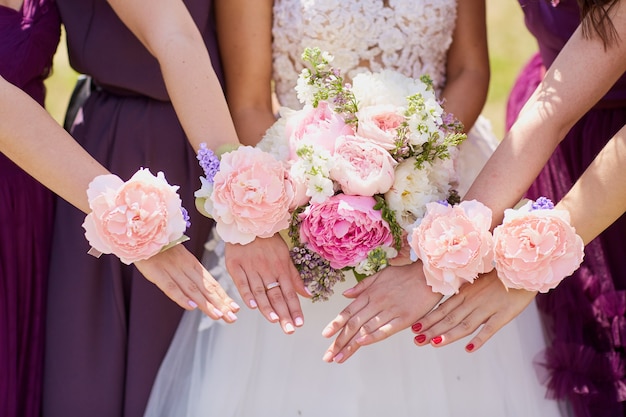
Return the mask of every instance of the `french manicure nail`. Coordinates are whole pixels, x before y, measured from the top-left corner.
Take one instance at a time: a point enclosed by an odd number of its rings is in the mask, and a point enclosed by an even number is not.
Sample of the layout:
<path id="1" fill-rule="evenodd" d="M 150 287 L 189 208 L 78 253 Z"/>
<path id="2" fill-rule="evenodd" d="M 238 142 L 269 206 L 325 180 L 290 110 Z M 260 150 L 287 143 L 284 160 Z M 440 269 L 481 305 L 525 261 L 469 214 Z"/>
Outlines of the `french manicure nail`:
<path id="1" fill-rule="evenodd" d="M 223 314 L 219 309 L 215 308 L 213 309 L 214 313 L 219 317 L 217 318 L 222 318 L 223 316 Z"/>
<path id="2" fill-rule="evenodd" d="M 422 334 L 415 336 L 415 341 L 420 344 L 424 343 L 426 340 L 426 336 Z"/>
<path id="3" fill-rule="evenodd" d="M 250 308 L 257 308 L 257 304 L 255 300 L 254 299 L 250 299 L 252 300 L 249 300 L 248 305 L 249 303 Z"/>
<path id="4" fill-rule="evenodd" d="M 291 323 L 287 323 L 285 326 L 285 330 L 287 333 L 291 333 L 295 331 L 295 329 Z"/>
<path id="5" fill-rule="evenodd" d="M 269 315 L 271 321 L 275 321 L 279 319 L 279 318 L 275 312 L 271 312 Z"/>
<path id="6" fill-rule="evenodd" d="M 326 352 L 323 357 L 322 360 L 325 362 L 331 362 L 332 358 L 332 356 L 330 352 Z"/>
<path id="7" fill-rule="evenodd" d="M 303 319 L 301 317 L 297 317 L 295 320 L 295 325 L 299 327 L 303 325 Z"/>
<path id="8" fill-rule="evenodd" d="M 437 336 L 432 339 L 432 342 L 436 345 L 440 344 L 442 341 L 443 340 L 441 336 Z"/>
<path id="9" fill-rule="evenodd" d="M 192 300 L 188 300 L 188 305 L 194 309 L 198 307 L 198 305 Z"/>
<path id="10" fill-rule="evenodd" d="M 233 308 L 238 310 L 239 308 L 240 310 L 240 306 L 237 303 L 233 301 L 233 302 L 230 303 L 230 306 Z"/>
<path id="11" fill-rule="evenodd" d="M 412 330 L 416 333 L 418 333 L 422 328 L 422 324 L 420 323 L 416 323 L 412 325 Z"/>
<path id="12" fill-rule="evenodd" d="M 343 353 L 340 353 L 336 355 L 333 359 L 334 362 L 339 363 L 344 356 Z"/>
<path id="13" fill-rule="evenodd" d="M 230 319 L 234 321 L 237 320 L 237 316 L 232 312 L 230 310 L 227 314 Z"/>

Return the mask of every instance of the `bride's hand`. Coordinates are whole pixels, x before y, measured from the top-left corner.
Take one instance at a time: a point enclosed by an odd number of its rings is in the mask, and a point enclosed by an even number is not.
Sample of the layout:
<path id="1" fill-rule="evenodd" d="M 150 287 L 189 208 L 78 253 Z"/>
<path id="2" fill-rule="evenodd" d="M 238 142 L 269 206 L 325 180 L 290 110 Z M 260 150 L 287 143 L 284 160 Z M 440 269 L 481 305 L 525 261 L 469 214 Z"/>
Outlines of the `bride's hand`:
<path id="1" fill-rule="evenodd" d="M 306 297 L 311 297 L 306 291 L 302 280 L 291 259 L 287 245 L 278 233 L 274 236 L 266 239 L 258 238 L 246 245 L 232 244 L 226 244 L 225 258 L 227 268 L 244 302 L 251 308 L 258 308 L 265 318 L 272 323 L 280 322 L 282 328 L 285 333 L 293 333 L 296 327 L 302 326 L 304 320 L 298 293 Z"/>
<path id="2" fill-rule="evenodd" d="M 155 255 L 146 260 L 138 261 L 134 263 L 138 270 L 151 282 L 158 286 L 168 297 L 187 310 L 197 307 L 214 320 L 221 319 L 229 323 L 234 322 L 237 318 L 235 314 L 239 309 L 237 305 L 204 267 L 183 245 L 179 244 Z"/>
<path id="3" fill-rule="evenodd" d="M 507 290 L 494 271 L 481 276 L 471 284 L 466 284 L 461 287 L 458 293 L 448 299 L 424 317 L 418 320 L 412 327 L 413 332 L 417 334 L 414 339 L 415 344 L 421 346 L 429 343 L 434 346 L 444 346 L 471 334 L 482 325 L 481 329 L 469 342 L 465 348 L 467 352 L 476 351 L 490 339 L 495 333 L 523 311 L 532 301 L 537 292 L 512 289 Z"/>
<path id="4" fill-rule="evenodd" d="M 380 341 L 410 326 L 417 319 L 433 308 L 441 298 L 440 294 L 435 293 L 426 285 L 421 262 L 400 266 L 389 266 L 379 273 L 365 279 L 353 288 L 344 292 L 345 297 L 356 298 L 323 331 L 324 337 L 331 337 L 339 332 L 337 337 L 324 355 L 323 360 L 327 362 L 334 361 L 340 363 L 344 362 L 362 346 Z"/>

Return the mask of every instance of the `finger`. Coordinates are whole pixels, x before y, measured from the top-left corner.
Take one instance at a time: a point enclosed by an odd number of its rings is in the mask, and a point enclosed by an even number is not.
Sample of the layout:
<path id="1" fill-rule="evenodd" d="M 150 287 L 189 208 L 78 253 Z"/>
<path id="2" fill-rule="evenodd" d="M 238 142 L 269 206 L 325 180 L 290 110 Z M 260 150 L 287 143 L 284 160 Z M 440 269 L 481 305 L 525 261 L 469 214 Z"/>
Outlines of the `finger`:
<path id="1" fill-rule="evenodd" d="M 365 325 L 364 329 L 369 326 L 374 327 L 379 326 L 373 330 L 365 330 L 358 335 L 356 342 L 361 346 L 365 346 L 376 343 L 385 339 L 406 328 L 404 321 L 398 318 L 393 318 L 393 319 L 381 325 L 372 320 Z"/>
<path id="2" fill-rule="evenodd" d="M 248 273 L 248 284 L 252 292 L 252 295 L 256 301 L 258 308 L 261 313 L 269 322 L 274 323 L 278 322 L 280 318 L 273 308 L 267 294 L 266 285 L 258 274 L 258 273 L 252 271 Z"/>
<path id="3" fill-rule="evenodd" d="M 460 292 L 459 294 L 449 298 L 440 304 L 411 326 L 412 331 L 415 333 L 420 333 L 426 331 L 438 323 L 445 321 L 450 321 L 456 316 L 464 313 L 468 315 L 469 311 L 456 311 L 463 308 L 463 303 L 464 297 Z"/>
<path id="4" fill-rule="evenodd" d="M 301 307 L 300 299 L 291 279 L 285 279 L 281 277 L 280 281 L 282 294 L 288 310 L 289 317 L 293 318 L 293 325 L 300 327 L 304 324 L 303 313 Z M 271 301 L 273 306 L 278 310 L 278 307 L 274 303 L 272 299 Z M 282 317 L 279 311 L 279 316 Z M 300 275 L 296 271 L 296 274 Z"/>
<path id="5" fill-rule="evenodd" d="M 347 306 L 323 329 L 322 334 L 324 337 L 329 338 L 336 334 L 343 329 L 351 318 L 365 307 L 368 303 L 368 297 L 360 297 L 352 302 Z"/>
<path id="6" fill-rule="evenodd" d="M 278 317 L 282 328 L 285 333 L 289 334 L 295 331 L 292 318 L 290 314 L 289 308 L 284 295 L 281 284 L 275 280 L 272 284 L 277 286 L 270 287 L 266 284 L 266 295 L 273 311 Z M 292 290 L 292 293 L 295 297 L 295 291 Z"/>
<path id="7" fill-rule="evenodd" d="M 333 355 L 329 361 L 327 356 L 324 356 L 323 360 L 324 358 L 328 362 L 343 363 L 351 357 L 361 347 L 356 341 L 356 337 L 348 341 L 348 343 L 340 349 L 336 355 Z M 333 350 L 333 351 L 338 350 L 336 346 L 331 345 L 331 347 L 328 351 Z"/>
<path id="8" fill-rule="evenodd" d="M 415 342 L 422 345 L 428 343 L 434 346 L 445 346 L 469 335 L 481 326 L 489 317 L 490 313 L 483 310 L 475 310 L 467 313 L 463 307 L 459 307 L 447 313 L 442 320 L 431 327 L 427 330 L 422 330 L 415 338 Z"/>
<path id="9" fill-rule="evenodd" d="M 371 327 L 374 328 L 380 327 L 384 322 L 380 316 L 380 312 L 377 313 L 366 307 L 361 310 L 350 318 L 343 327 L 341 331 L 333 342 L 330 349 L 328 349 L 324 357 L 327 361 L 334 360 L 339 353 L 341 357 L 349 357 L 355 349 L 356 339 L 361 336 L 365 335 L 366 331 L 362 326 L 368 322 L 372 322 Z"/>
<path id="10" fill-rule="evenodd" d="M 254 296 L 249 283 L 248 278 L 244 270 L 239 266 L 229 266 L 227 261 L 227 268 L 230 275 L 238 291 L 241 298 L 246 304 L 249 308 L 254 309 L 258 308 L 258 304 Z"/>

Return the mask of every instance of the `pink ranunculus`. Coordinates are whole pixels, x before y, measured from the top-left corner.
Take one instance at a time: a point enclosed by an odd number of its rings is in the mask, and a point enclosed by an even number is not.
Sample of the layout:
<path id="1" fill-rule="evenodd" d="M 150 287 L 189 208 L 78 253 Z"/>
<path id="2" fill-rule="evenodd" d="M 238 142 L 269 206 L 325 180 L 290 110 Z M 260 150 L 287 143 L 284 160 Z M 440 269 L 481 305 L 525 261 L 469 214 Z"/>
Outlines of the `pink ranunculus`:
<path id="1" fill-rule="evenodd" d="M 387 193 L 395 181 L 394 170 L 397 163 L 387 150 L 376 144 L 357 136 L 342 136 L 337 139 L 334 155 L 334 163 L 330 171 L 330 178 L 337 182 L 345 194 L 368 196 Z"/>
<path id="2" fill-rule="evenodd" d="M 405 117 L 396 106 L 390 105 L 379 105 L 375 106 L 371 106 L 360 109 L 357 115 L 359 121 L 357 134 L 376 143 L 389 151 L 396 148 L 397 130 L 405 121 Z"/>
<path id="3" fill-rule="evenodd" d="M 503 223 L 494 229 L 494 240 L 495 266 L 499 277 L 507 287 L 537 291 L 544 293 L 557 286 L 562 279 L 572 274 L 580 265 L 584 256 L 584 246 L 581 238 L 576 234 L 575 230 L 569 223 L 569 213 L 565 210 L 550 209 L 530 210 L 531 201 L 518 210 L 506 209 Z"/>
<path id="4" fill-rule="evenodd" d="M 149 258 L 157 253 L 165 246 L 181 238 L 186 228 L 186 221 L 181 210 L 181 200 L 177 192 L 178 187 L 169 185 L 165 179 L 164 173 L 160 172 L 155 176 L 147 169 L 140 169 L 130 180 L 124 183 L 120 178 L 114 175 L 100 175 L 91 182 L 87 191 L 91 212 L 87 215 L 83 224 L 85 235 L 92 247 L 102 253 L 114 253 L 125 264 Z"/>
<path id="5" fill-rule="evenodd" d="M 493 257 L 493 242 L 490 230 L 492 214 L 490 209 L 476 200 L 462 202 L 452 207 L 446 203 L 430 203 L 426 206 L 427 214 L 413 231 L 410 242 L 411 247 L 422 261 L 427 282 L 434 291 L 447 295 L 455 294 L 464 282 L 472 282 L 479 274 L 487 272 L 493 269 L 492 263 Z"/>
<path id="6" fill-rule="evenodd" d="M 370 251 L 381 246 L 391 246 L 393 242 L 393 237 L 388 224 L 382 219 L 380 211 L 373 208 L 377 201 L 372 197 L 338 194 L 331 197 L 322 203 L 309 205 L 300 216 L 300 241 L 310 249 L 316 252 L 329 261 L 331 266 L 336 269 L 341 269 L 345 267 L 353 267 L 366 258 Z"/>
<path id="7" fill-rule="evenodd" d="M 244 244 L 251 242 L 256 237 L 270 237 L 279 231 L 288 227 L 291 215 L 289 211 L 295 196 L 294 186 L 283 164 L 267 153 L 249 146 L 244 146 L 221 156 L 220 169 L 214 177 L 214 188 L 211 197 L 213 204 L 213 216 L 217 224 L 216 229 L 221 238 L 226 242 Z"/>
<path id="8" fill-rule="evenodd" d="M 289 139 L 290 149 L 290 159 L 295 159 L 297 150 L 302 141 L 315 145 L 327 150 L 332 153 L 336 138 L 343 135 L 349 135 L 354 134 L 353 128 L 349 125 L 347 125 L 341 116 L 332 111 L 327 102 L 321 101 L 317 107 L 306 106 L 301 110 L 297 112 L 291 113 L 285 127 L 286 134 Z"/>

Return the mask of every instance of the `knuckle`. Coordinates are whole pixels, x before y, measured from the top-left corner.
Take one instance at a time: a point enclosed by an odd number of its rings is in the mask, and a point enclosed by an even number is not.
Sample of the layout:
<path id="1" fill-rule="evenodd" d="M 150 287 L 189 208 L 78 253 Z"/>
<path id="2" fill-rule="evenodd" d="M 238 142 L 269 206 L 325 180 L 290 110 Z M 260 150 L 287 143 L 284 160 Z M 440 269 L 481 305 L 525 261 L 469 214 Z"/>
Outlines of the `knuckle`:
<path id="1" fill-rule="evenodd" d="M 443 323 L 450 325 L 454 324 L 456 321 L 456 317 L 454 313 L 447 313 L 443 318 Z"/>
<path id="2" fill-rule="evenodd" d="M 463 320 L 459 323 L 459 327 L 465 332 L 468 332 L 472 330 L 472 323 L 468 320 Z"/>

